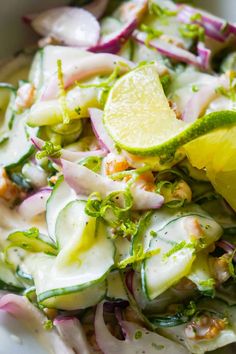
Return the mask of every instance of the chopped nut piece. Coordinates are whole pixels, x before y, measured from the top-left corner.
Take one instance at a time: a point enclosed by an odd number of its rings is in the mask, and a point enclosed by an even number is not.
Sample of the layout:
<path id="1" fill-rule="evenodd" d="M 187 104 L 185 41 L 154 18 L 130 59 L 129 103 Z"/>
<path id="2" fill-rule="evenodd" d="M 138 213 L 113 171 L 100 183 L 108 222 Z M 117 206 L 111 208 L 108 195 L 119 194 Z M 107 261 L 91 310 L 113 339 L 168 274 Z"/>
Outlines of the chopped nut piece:
<path id="1" fill-rule="evenodd" d="M 213 318 L 207 315 L 203 315 L 193 320 L 186 326 L 185 330 L 185 334 L 188 339 L 197 340 L 201 340 L 205 339 L 209 340 L 214 338 L 219 335 L 220 331 L 221 331 L 226 328 L 227 322 L 228 324 L 227 319 Z"/>

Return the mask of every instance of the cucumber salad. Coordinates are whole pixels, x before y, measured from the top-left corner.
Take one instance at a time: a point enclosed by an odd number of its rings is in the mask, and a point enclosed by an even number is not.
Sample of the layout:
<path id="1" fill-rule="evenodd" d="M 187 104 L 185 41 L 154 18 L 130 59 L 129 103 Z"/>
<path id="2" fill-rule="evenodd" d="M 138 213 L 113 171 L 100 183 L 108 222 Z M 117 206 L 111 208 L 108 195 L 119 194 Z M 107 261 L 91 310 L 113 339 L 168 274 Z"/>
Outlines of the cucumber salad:
<path id="1" fill-rule="evenodd" d="M 37 338 L 29 352 L 53 354 L 174 354 L 235 353 L 236 331 L 236 25 L 192 5 L 170 0 L 109 0 L 77 1 L 67 6 L 52 8 L 41 13 L 25 15 L 23 21 L 39 35 L 37 41 L 3 63 L 0 69 L 0 327 L 6 328 L 6 315 L 12 327 L 23 328 L 28 337 Z M 0 354 L 19 353 L 26 337 L 10 335 L 0 349 Z M 9 349 L 13 340 L 17 349 Z"/>

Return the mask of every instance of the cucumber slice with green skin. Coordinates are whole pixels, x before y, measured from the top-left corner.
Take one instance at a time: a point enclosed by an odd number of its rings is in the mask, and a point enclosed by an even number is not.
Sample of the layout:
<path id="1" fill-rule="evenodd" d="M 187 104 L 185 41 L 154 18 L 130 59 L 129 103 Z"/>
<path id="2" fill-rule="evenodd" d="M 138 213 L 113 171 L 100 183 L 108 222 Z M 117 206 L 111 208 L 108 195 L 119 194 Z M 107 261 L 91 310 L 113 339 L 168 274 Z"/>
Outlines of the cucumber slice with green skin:
<path id="1" fill-rule="evenodd" d="M 5 111 L 9 102 L 11 94 L 13 93 L 15 97 L 16 89 L 13 85 L 6 83 L 0 83 L 0 114 L 3 114 Z"/>
<path id="2" fill-rule="evenodd" d="M 65 182 L 63 177 L 60 177 L 54 187 L 52 193 L 47 202 L 46 211 L 46 218 L 49 236 L 56 242 L 55 230 L 56 226 L 56 221 L 59 214 L 62 209 L 70 202 L 77 199 L 76 193 L 75 193 L 73 189 L 69 187 L 69 185 Z"/>
<path id="3" fill-rule="evenodd" d="M 59 254 L 55 257 L 41 254 L 31 257 L 27 261 L 27 268 L 31 270 L 35 283 L 38 300 L 43 306 L 65 309 L 80 309 L 95 305 L 106 294 L 106 285 L 105 280 L 114 263 L 114 248 L 113 241 L 108 238 L 106 227 L 101 221 L 89 216 L 85 212 L 85 201 L 76 200 L 66 205 L 57 218 L 56 229 L 56 236 L 60 250 Z"/>
<path id="4" fill-rule="evenodd" d="M 14 273 L 10 268 L 10 267 L 6 265 L 7 264 L 3 262 L 3 256 L 4 255 L 0 254 L 0 290 L 5 290 L 10 292 L 19 293 L 23 291 L 24 290 L 24 286 L 23 285 L 16 277 Z"/>
<path id="5" fill-rule="evenodd" d="M 111 300 L 127 300 L 128 302 L 128 298 L 125 290 L 124 287 L 121 276 L 119 271 L 114 271 L 110 273 L 107 278 L 107 290 L 106 297 Z"/>
<path id="6" fill-rule="evenodd" d="M 159 211 L 153 213 L 150 219 L 150 223 L 143 233 L 143 238 L 139 235 L 136 241 L 133 245 L 137 244 L 138 240 L 143 243 L 143 251 L 160 249 L 159 253 L 145 260 L 142 265 L 142 286 L 149 300 L 152 300 L 177 282 L 183 277 L 189 274 L 197 252 L 219 239 L 222 234 L 222 228 L 206 213 L 197 205 L 192 205 L 176 210 L 163 208 Z M 133 248 L 133 253 L 135 252 L 135 248 Z"/>
<path id="7" fill-rule="evenodd" d="M 30 138 L 37 135 L 39 129 L 35 128 L 31 128 L 26 125 L 27 114 L 20 115 L 16 115 L 13 122 L 12 129 L 6 132 L 8 139 L 4 143 L 0 145 L 0 164 L 7 168 L 12 168 L 17 166 L 25 161 L 35 150 L 31 142 Z"/>
<path id="8" fill-rule="evenodd" d="M 45 82 L 46 84 L 50 78 L 57 72 L 57 60 L 61 59 L 63 71 L 70 66 L 76 65 L 79 60 L 84 57 L 93 55 L 93 54 L 84 50 L 77 48 L 62 46 L 49 45 L 41 49 L 37 52 L 34 58 L 29 75 L 29 79 L 39 90 Z"/>
<path id="9" fill-rule="evenodd" d="M 191 280 L 197 287 L 198 289 L 203 295 L 213 297 L 215 292 L 215 283 L 216 283 L 211 272 L 208 262 L 209 256 L 207 252 L 199 252 L 193 264 L 190 274 L 188 274 L 187 278 Z"/>
<path id="10" fill-rule="evenodd" d="M 49 241 L 48 237 L 42 234 L 37 233 L 39 232 L 35 232 L 28 230 L 30 231 L 17 231 L 13 233 L 11 233 L 8 237 L 8 241 L 14 246 L 22 248 L 28 251 L 29 252 L 43 252 L 47 254 L 56 255 L 57 255 L 58 251 L 56 245 L 50 242 Z"/>
<path id="11" fill-rule="evenodd" d="M 173 340 L 185 345 L 191 353 L 196 354 L 203 354 L 206 352 L 218 349 L 232 343 L 236 342 L 236 306 L 229 306 L 225 303 L 217 299 L 211 300 L 204 299 L 197 303 L 197 308 L 200 312 L 208 314 L 210 317 L 213 316 L 220 319 L 226 318 L 228 320 L 228 324 L 226 325 L 225 329 L 221 330 L 218 335 L 210 339 L 203 339 L 199 340 L 193 339 L 189 339 L 186 335 L 185 329 L 188 324 L 185 324 L 168 328 L 163 328 L 159 330 L 161 334 L 168 337 Z"/>

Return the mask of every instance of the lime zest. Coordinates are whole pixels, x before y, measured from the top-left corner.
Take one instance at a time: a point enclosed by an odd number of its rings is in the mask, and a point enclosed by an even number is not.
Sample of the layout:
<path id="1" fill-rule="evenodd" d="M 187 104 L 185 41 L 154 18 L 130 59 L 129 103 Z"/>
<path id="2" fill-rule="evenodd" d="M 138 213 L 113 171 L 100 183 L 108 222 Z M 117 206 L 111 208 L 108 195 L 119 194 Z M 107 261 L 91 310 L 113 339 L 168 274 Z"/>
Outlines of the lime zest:
<path id="1" fill-rule="evenodd" d="M 194 23 L 196 24 L 181 24 L 179 28 L 179 32 L 184 38 L 197 39 L 202 42 L 204 42 L 205 38 L 205 30 L 201 25 Z"/>
<path id="2" fill-rule="evenodd" d="M 179 243 L 175 245 L 167 252 L 162 256 L 163 261 L 165 261 L 171 256 L 177 252 L 185 248 L 193 249 L 195 248 L 195 244 L 193 243 L 188 243 L 184 240 Z"/>
<path id="3" fill-rule="evenodd" d="M 61 147 L 62 146 L 53 144 L 54 143 L 50 141 L 46 141 L 41 149 L 41 151 L 39 151 L 36 153 L 36 157 L 37 159 L 41 159 L 45 157 L 58 158 L 60 158 L 61 154 Z"/>
<path id="4" fill-rule="evenodd" d="M 131 256 L 121 261 L 117 264 L 117 266 L 119 269 L 123 269 L 132 264 L 141 262 L 147 259 L 160 253 L 161 249 L 160 248 L 154 249 L 156 250 L 151 250 L 144 252 L 143 247 L 142 245 L 139 245 L 136 249 L 135 253 Z"/>
<path id="5" fill-rule="evenodd" d="M 63 60 L 59 59 L 57 61 L 57 75 L 58 79 L 59 95 L 59 99 L 61 106 L 62 113 L 63 123 L 66 124 L 70 122 L 70 118 L 68 112 L 67 104 L 66 99 L 66 94 L 64 82 L 64 77 L 62 67 L 62 61 Z"/>

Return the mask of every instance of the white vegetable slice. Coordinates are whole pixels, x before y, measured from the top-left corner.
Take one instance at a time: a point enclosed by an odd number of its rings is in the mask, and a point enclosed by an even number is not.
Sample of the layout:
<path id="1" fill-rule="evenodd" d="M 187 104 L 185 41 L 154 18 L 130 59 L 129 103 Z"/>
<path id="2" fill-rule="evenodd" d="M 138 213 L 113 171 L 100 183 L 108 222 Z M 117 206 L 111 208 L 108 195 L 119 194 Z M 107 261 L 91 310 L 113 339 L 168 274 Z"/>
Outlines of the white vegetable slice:
<path id="1" fill-rule="evenodd" d="M 110 193 L 116 191 L 124 191 L 127 189 L 127 185 L 122 182 L 113 181 L 107 177 L 105 177 L 95 173 L 87 168 L 83 166 L 72 163 L 62 159 L 63 172 L 65 179 L 70 186 L 79 194 L 88 195 L 95 191 L 99 193 L 103 199 L 105 197 Z M 148 192 L 133 185 L 130 189 L 133 199 L 134 204 L 133 209 L 141 210 L 152 209 L 157 209 L 161 207 L 164 201 L 162 196 L 156 193 L 152 192 Z"/>
<path id="2" fill-rule="evenodd" d="M 92 14 L 85 10 L 80 8 L 72 7 L 56 7 L 43 12 L 34 18 L 31 24 L 35 31 L 42 35 L 46 37 L 50 37 L 54 38 L 67 45 L 88 47 L 96 44 L 99 38 L 100 30 L 100 26 L 96 19 Z"/>
<path id="3" fill-rule="evenodd" d="M 114 337 L 109 331 L 104 321 L 103 314 L 103 303 L 98 305 L 95 318 L 95 328 L 96 340 L 100 348 L 104 354 L 115 354 L 119 353 L 128 354 L 156 354 L 158 350 L 162 354 L 168 354 L 172 353 L 179 354 L 188 354 L 188 352 L 183 346 L 176 343 L 166 338 L 161 336 L 156 333 L 148 331 L 147 329 L 143 328 L 136 324 L 131 322 L 123 321 L 120 323 L 126 335 L 126 339 L 122 341 Z"/>
<path id="4" fill-rule="evenodd" d="M 0 310 L 8 313 L 15 317 L 15 320 L 17 320 L 19 328 L 25 327 L 26 331 L 18 331 L 18 334 L 25 335 L 25 340 L 28 336 L 27 333 L 32 335 L 37 339 L 37 343 L 34 347 L 34 350 L 39 350 L 35 353 L 50 353 L 73 354 L 74 352 L 70 346 L 65 343 L 60 337 L 56 329 L 49 330 L 45 330 L 44 323 L 48 320 L 46 316 L 35 307 L 24 297 L 10 294 L 3 296 L 0 300 Z M 20 345 L 16 353 L 23 353 Z M 6 325 L 7 321 L 1 315 L 1 320 L 5 322 Z M 24 345 L 23 337 L 18 340 L 22 340 Z M 30 344 L 34 343 L 33 339 Z M 27 350 L 27 345 L 24 349 Z M 22 345 L 22 342 L 19 343 Z M 8 349 L 4 347 L 4 349 Z"/>

